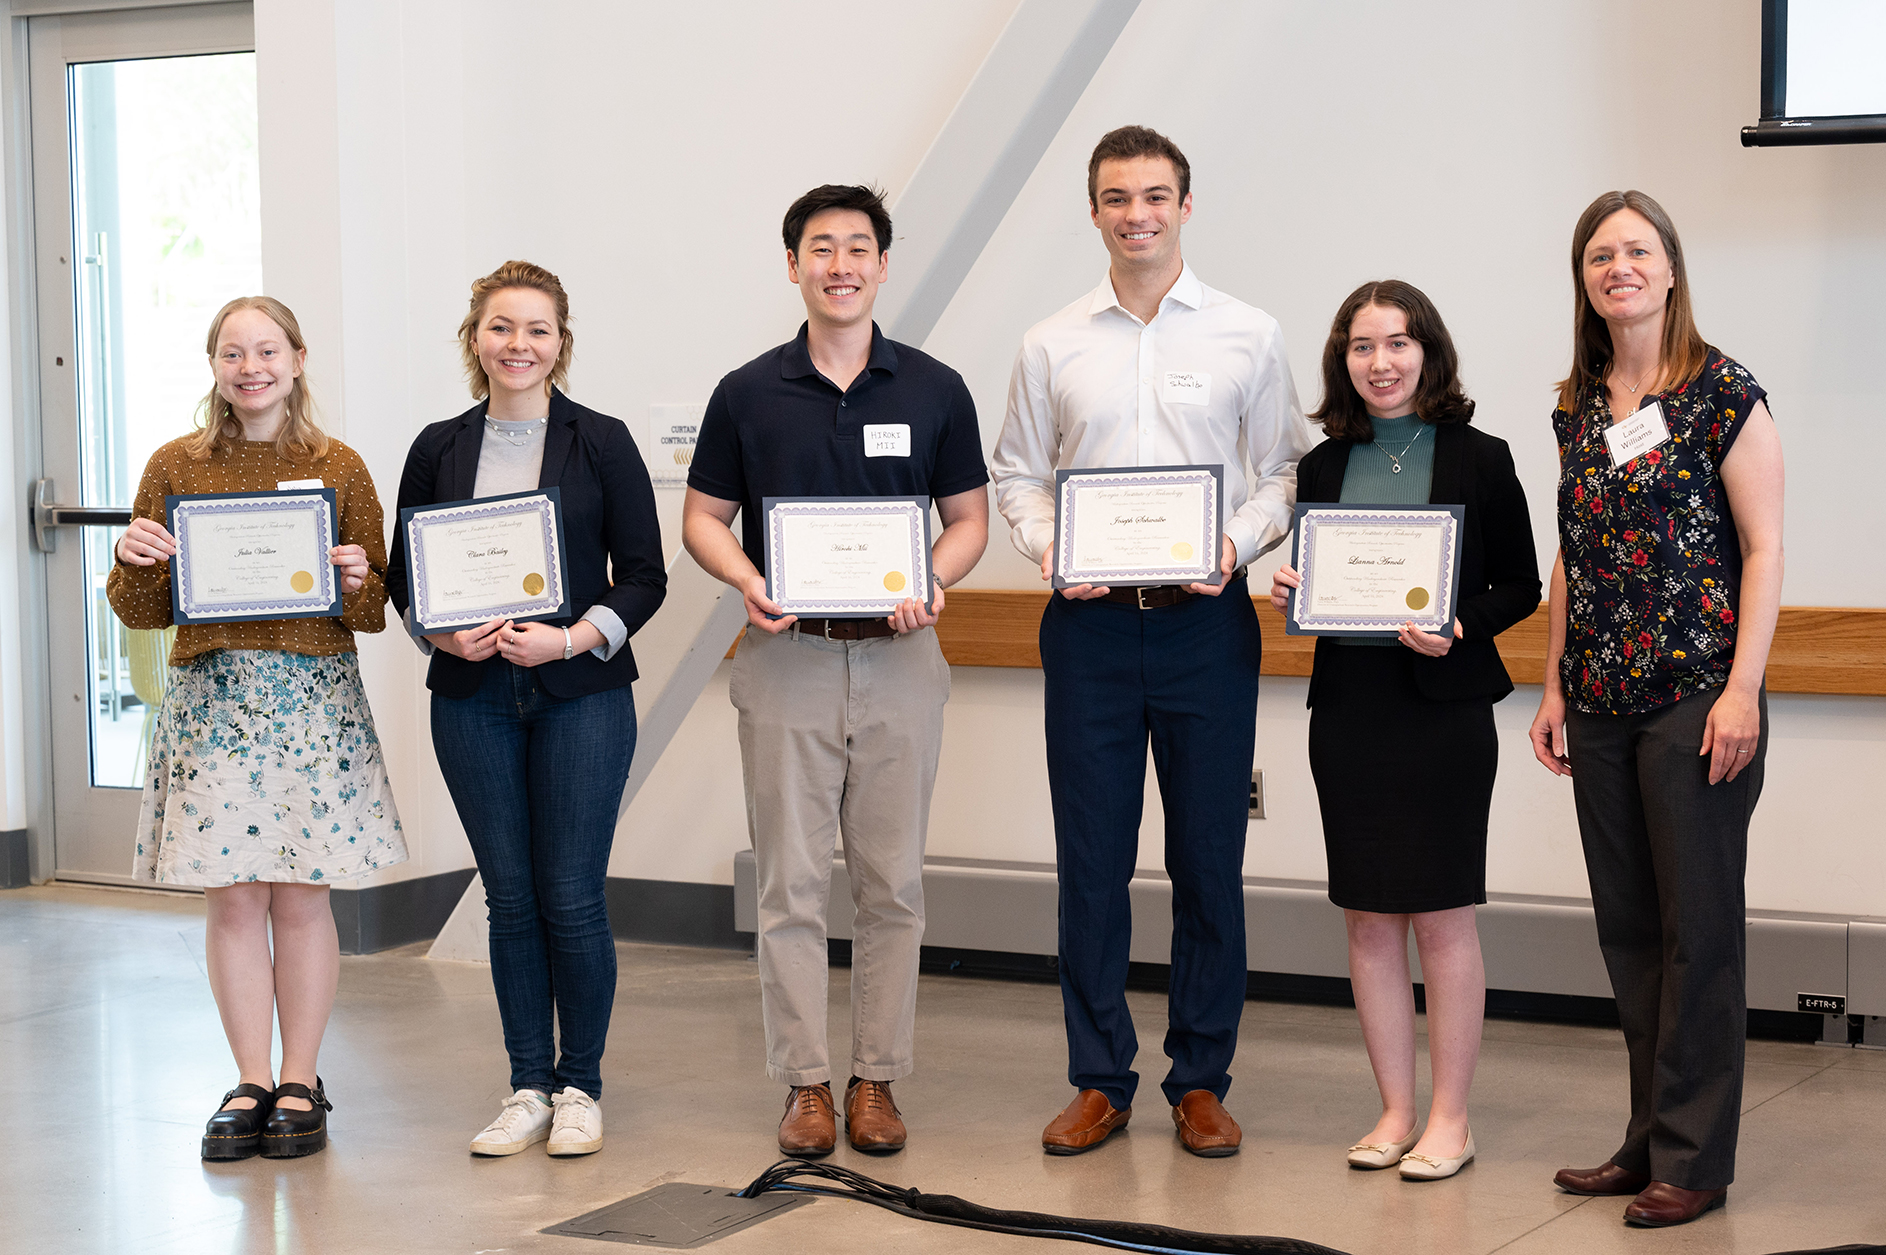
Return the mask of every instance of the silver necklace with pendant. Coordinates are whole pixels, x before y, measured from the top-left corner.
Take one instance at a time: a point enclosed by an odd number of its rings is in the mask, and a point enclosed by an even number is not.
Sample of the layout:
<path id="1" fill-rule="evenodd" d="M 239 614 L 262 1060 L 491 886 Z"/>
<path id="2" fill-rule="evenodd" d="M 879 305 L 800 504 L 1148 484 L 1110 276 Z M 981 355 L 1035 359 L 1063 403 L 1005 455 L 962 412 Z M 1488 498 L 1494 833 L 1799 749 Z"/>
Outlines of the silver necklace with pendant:
<path id="1" fill-rule="evenodd" d="M 1392 465 L 1392 473 L 1400 474 L 1403 468 L 1401 458 L 1406 457 L 1413 444 L 1418 442 L 1427 429 L 1425 423 L 1416 433 L 1414 437 L 1404 446 L 1399 455 L 1390 451 L 1378 441 L 1371 442 L 1388 457 Z"/>
<path id="2" fill-rule="evenodd" d="M 487 430 L 499 435 L 514 447 L 521 447 L 535 438 L 539 431 L 547 426 L 547 416 L 537 420 L 531 420 L 525 423 L 512 423 L 486 417 Z"/>

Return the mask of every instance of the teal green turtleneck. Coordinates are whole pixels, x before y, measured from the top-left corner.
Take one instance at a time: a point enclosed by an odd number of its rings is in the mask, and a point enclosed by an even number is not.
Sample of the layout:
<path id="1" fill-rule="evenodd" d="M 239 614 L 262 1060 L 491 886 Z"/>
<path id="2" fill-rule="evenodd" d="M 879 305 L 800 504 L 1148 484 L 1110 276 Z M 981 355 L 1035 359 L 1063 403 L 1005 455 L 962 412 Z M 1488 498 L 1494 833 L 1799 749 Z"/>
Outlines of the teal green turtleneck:
<path id="1" fill-rule="evenodd" d="M 1427 504 L 1430 497 L 1435 436 L 1432 427 L 1411 414 L 1396 418 L 1373 418 L 1374 441 L 1352 444 L 1338 500 L 1345 503 L 1391 504 Z M 1338 638 L 1346 645 L 1399 645 L 1394 638 L 1346 637 Z M 1394 460 L 1401 462 L 1400 473 L 1394 473 Z"/>

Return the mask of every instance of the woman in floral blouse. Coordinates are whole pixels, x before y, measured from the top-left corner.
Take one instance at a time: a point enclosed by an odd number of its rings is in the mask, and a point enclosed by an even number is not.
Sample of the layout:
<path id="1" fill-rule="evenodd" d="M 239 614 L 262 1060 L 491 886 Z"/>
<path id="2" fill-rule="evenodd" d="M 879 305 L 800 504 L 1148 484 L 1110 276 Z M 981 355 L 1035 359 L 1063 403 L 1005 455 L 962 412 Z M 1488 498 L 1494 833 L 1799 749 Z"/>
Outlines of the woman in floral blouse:
<path id="1" fill-rule="evenodd" d="M 1746 369 L 1704 342 L 1695 326 L 1681 244 L 1665 210 L 1641 191 L 1607 192 L 1584 211 L 1574 231 L 1575 355 L 1553 418 L 1560 452 L 1560 549 L 1550 584 L 1550 632 L 1544 696 L 1531 732 L 1536 757 L 1555 774 L 1571 775 L 1599 934 L 1629 1052 L 1632 1114 L 1621 1147 L 1598 1169 L 1562 1169 L 1554 1181 L 1572 1194 L 1636 1195 L 1624 1218 L 1636 1225 L 1678 1225 L 1723 1204 L 1735 1163 L 1746 1029 L 1744 880 L 1748 823 L 1761 789 L 1768 730 L 1763 676 L 1776 621 L 1782 577 L 1783 454 L 1763 390 Z"/>

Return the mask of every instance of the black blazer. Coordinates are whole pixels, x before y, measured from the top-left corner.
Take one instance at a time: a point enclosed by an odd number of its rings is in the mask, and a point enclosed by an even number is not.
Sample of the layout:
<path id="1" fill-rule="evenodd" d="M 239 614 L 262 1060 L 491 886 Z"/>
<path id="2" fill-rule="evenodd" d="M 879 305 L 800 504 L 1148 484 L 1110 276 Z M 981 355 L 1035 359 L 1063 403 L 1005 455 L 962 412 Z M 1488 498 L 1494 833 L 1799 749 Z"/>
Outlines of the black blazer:
<path id="1" fill-rule="evenodd" d="M 1436 424 L 1430 504 L 1465 504 L 1457 614 L 1464 633 L 1444 657 L 1414 656 L 1416 684 L 1425 696 L 1438 700 L 1481 698 L 1502 699 L 1515 688 L 1494 645 L 1495 636 L 1534 613 L 1540 602 L 1541 586 L 1527 504 L 1506 442 L 1465 424 Z M 1297 468 L 1299 502 L 1338 502 L 1352 444 L 1328 438 L 1302 458 Z M 1318 640 L 1307 704 L 1314 705 L 1318 674 L 1339 644 L 1338 638 L 1324 637 Z"/>
<path id="2" fill-rule="evenodd" d="M 620 420 L 591 411 L 552 389 L 539 487 L 559 487 L 573 616 L 545 621 L 560 627 L 572 626 L 591 606 L 601 604 L 616 613 L 632 636 L 653 615 L 665 596 L 666 579 L 655 503 L 649 476 L 631 435 Z M 481 402 L 460 416 L 427 426 L 412 443 L 397 495 L 399 509 L 473 498 L 488 403 Z M 626 645 L 605 663 L 588 650 L 535 668 L 543 687 L 557 697 L 570 698 L 624 686 L 638 677 L 631 649 Z M 447 697 L 468 697 L 477 691 L 495 658 L 473 663 L 439 649 L 433 655 L 427 679 L 428 688 Z M 403 616 L 410 604 L 405 552 L 395 512 L 395 538 L 390 548 L 386 584 L 395 607 Z"/>

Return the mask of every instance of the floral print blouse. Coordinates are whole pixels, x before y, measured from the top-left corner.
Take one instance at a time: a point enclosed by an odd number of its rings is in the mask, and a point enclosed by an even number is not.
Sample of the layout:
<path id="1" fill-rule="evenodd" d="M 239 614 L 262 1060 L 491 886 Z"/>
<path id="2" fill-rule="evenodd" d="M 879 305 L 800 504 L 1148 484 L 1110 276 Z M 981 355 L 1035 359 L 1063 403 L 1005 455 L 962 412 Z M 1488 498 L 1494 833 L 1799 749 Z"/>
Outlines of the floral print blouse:
<path id="1" fill-rule="evenodd" d="M 1767 395 L 1742 365 L 1709 348 L 1702 372 L 1685 386 L 1644 399 L 1660 403 L 1670 439 L 1614 469 L 1604 434 L 1612 416 L 1601 380 L 1587 385 L 1571 414 L 1559 406 L 1553 420 L 1560 453 L 1558 511 L 1568 606 L 1561 679 L 1569 707 L 1587 713 L 1642 713 L 1724 684 L 1734 661 L 1741 551 L 1719 469 L 1751 412 Z"/>

